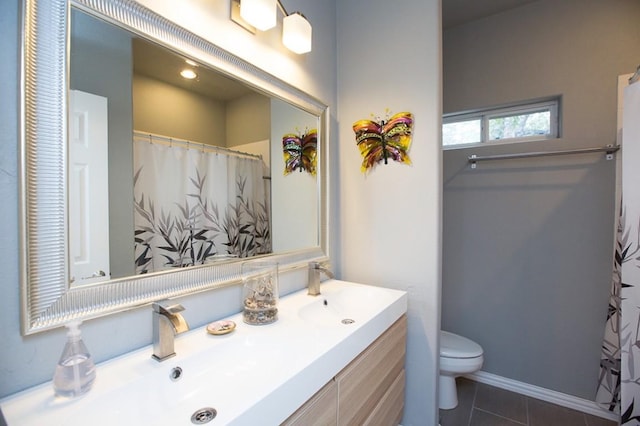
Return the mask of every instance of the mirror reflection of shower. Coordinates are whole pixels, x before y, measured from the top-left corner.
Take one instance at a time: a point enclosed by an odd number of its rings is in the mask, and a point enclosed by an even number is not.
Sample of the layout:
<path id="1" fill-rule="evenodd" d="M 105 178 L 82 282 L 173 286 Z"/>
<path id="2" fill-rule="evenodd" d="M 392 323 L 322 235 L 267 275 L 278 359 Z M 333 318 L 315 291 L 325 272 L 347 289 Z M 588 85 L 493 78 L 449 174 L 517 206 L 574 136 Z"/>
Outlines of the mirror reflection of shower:
<path id="1" fill-rule="evenodd" d="M 293 128 L 317 128 L 318 117 L 263 93 L 194 61 L 72 7 L 71 18 L 70 89 L 105 98 L 107 105 L 105 118 L 106 154 L 93 157 L 106 164 L 103 188 L 89 192 L 100 197 L 85 206 L 94 206 L 92 211 L 70 207 L 70 216 L 84 215 L 92 220 L 70 220 L 71 246 L 70 263 L 83 268 L 70 274 L 74 285 L 97 282 L 175 267 L 184 267 L 217 261 L 319 246 L 318 193 L 317 178 L 293 176 L 286 180 L 272 177 L 272 168 L 279 175 L 282 169 L 281 137 L 283 133 Z M 147 161 L 147 154 L 136 156 L 132 136 L 136 131 L 213 148 L 220 147 L 217 156 L 226 149 L 262 156 L 262 172 L 256 172 L 261 184 L 250 183 L 254 178 L 231 175 L 221 181 L 220 169 L 200 177 L 200 166 L 167 165 L 161 173 L 151 174 L 149 165 L 139 175 L 141 157 Z M 148 184 L 154 174 L 157 188 L 173 187 L 178 176 L 183 175 L 183 193 L 167 205 L 159 204 L 157 196 L 151 201 Z M 241 208 L 234 202 L 220 200 L 239 196 L 238 200 L 250 203 L 236 192 L 244 179 L 242 191 L 261 186 L 259 208 Z M 90 251 L 106 253 L 101 259 L 84 259 L 91 241 L 103 243 L 101 247 Z M 75 228 L 78 223 L 97 223 L 104 223 L 89 230 Z M 208 219 L 203 228 L 196 226 L 193 218 L 199 214 Z M 70 173 L 70 186 L 80 188 L 76 174 Z M 162 247 L 163 255 L 151 255 L 151 246 Z M 209 203 L 207 210 L 199 207 L 198 195 Z M 188 69 L 194 78 L 186 79 L 179 74 Z M 143 219 L 153 214 L 154 221 Z M 147 189 L 140 193 L 143 181 Z M 160 190 L 163 198 L 169 192 Z M 174 212 L 181 205 L 180 215 Z"/>

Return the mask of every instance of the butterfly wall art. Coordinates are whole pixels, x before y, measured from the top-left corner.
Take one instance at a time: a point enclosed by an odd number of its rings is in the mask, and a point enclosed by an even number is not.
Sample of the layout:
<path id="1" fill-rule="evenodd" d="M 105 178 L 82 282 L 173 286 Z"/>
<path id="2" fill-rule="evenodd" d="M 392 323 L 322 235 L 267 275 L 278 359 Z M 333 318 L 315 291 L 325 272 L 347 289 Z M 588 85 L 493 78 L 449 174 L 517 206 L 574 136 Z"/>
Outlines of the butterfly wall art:
<path id="1" fill-rule="evenodd" d="M 297 169 L 301 172 L 306 171 L 314 176 L 316 175 L 317 139 L 317 129 L 312 129 L 301 135 L 291 133 L 283 136 L 283 153 L 285 162 L 284 175 L 288 175 Z"/>
<path id="2" fill-rule="evenodd" d="M 382 161 L 387 165 L 389 157 L 395 161 L 406 164 L 412 164 L 408 154 L 411 143 L 411 138 L 413 122 L 413 115 L 409 112 L 400 112 L 385 120 L 361 120 L 357 121 L 352 125 L 356 136 L 356 141 L 363 159 L 361 170 L 364 174 L 378 163 Z"/>

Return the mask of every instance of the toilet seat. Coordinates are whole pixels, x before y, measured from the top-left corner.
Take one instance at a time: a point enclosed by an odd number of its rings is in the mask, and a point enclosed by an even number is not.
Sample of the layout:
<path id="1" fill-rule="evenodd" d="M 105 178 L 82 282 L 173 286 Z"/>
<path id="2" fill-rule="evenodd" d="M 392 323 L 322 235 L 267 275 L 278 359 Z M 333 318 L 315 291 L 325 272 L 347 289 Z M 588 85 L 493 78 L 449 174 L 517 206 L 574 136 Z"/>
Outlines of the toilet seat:
<path id="1" fill-rule="evenodd" d="M 479 357 L 483 355 L 483 350 L 481 346 L 475 342 L 462 336 L 452 333 L 444 331 L 441 331 L 440 340 L 440 357 L 449 358 L 456 358 L 460 359 L 475 358 Z"/>

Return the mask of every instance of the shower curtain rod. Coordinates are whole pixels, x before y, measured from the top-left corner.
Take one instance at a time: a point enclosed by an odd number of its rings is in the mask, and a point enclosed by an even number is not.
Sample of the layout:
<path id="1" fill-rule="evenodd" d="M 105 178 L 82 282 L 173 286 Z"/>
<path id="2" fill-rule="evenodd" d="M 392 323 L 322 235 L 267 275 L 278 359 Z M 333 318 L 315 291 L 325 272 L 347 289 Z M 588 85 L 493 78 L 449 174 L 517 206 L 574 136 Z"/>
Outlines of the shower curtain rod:
<path id="1" fill-rule="evenodd" d="M 475 169 L 478 161 L 498 160 L 546 156 L 565 155 L 589 153 L 606 152 L 606 159 L 610 161 L 613 157 L 613 153 L 617 152 L 621 147 L 617 145 L 609 145 L 602 147 L 586 148 L 569 150 L 533 152 L 509 154 L 503 154 L 483 156 L 470 155 L 467 161 L 471 164 L 471 168 Z"/>
<path id="2" fill-rule="evenodd" d="M 220 152 L 229 155 L 244 157 L 248 157 L 262 160 L 262 156 L 234 150 L 228 148 L 180 139 L 157 134 L 135 130 L 134 131 L 134 136 L 142 139 L 143 141 L 153 143 L 154 139 L 164 145 L 172 146 L 173 145 L 180 145 L 188 148 L 193 147 L 203 151 L 212 152 Z"/>

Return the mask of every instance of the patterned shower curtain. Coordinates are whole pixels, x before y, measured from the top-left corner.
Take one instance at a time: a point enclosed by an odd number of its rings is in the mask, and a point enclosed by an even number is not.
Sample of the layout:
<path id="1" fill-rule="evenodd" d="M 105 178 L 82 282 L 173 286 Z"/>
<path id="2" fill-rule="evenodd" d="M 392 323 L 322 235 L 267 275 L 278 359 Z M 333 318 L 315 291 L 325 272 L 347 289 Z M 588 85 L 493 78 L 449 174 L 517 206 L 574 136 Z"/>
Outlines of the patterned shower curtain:
<path id="1" fill-rule="evenodd" d="M 622 424 L 640 424 L 640 168 L 637 163 L 640 155 L 640 83 L 634 83 L 624 89 L 624 101 L 622 126 L 622 193 L 613 272 L 612 287 L 602 352 L 599 385 L 596 400 L 611 411 L 620 412 Z"/>
<path id="2" fill-rule="evenodd" d="M 173 143 L 166 145 L 154 142 L 154 137 L 136 137 L 134 139 L 134 188 L 135 264 L 137 273 L 146 273 L 172 268 L 202 264 L 231 257 L 247 257 L 271 252 L 269 205 L 265 195 L 262 159 L 222 152 L 212 152 L 201 145 Z"/>

